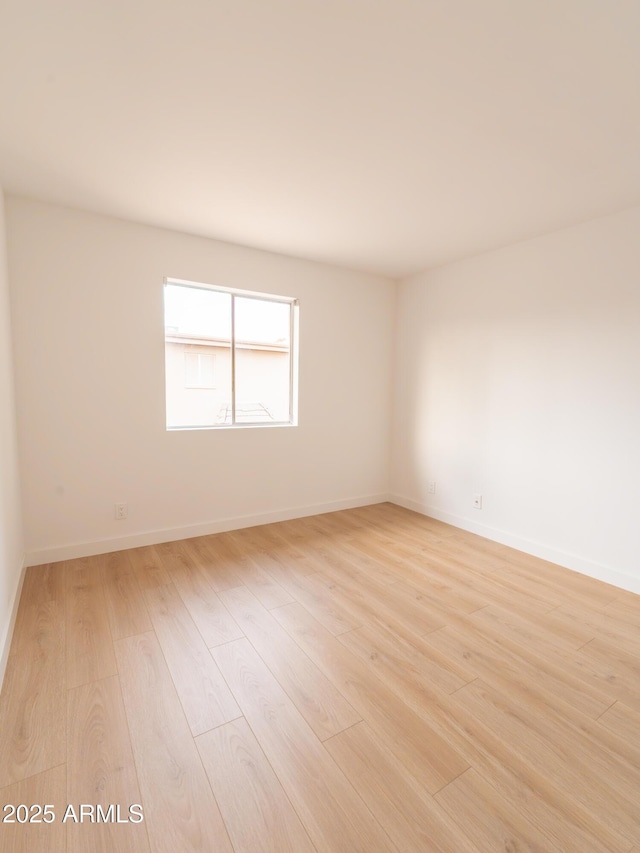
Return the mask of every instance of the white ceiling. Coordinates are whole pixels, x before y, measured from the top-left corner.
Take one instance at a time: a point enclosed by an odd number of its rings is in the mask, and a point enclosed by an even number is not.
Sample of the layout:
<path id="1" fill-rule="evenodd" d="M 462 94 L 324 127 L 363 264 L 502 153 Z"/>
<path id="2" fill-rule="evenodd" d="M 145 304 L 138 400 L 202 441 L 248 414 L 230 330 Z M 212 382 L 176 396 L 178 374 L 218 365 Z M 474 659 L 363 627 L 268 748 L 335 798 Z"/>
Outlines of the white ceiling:
<path id="1" fill-rule="evenodd" d="M 0 180 L 6 191 L 135 220 L 396 277 L 640 203 L 640 2 L 636 0 L 0 0 Z"/>

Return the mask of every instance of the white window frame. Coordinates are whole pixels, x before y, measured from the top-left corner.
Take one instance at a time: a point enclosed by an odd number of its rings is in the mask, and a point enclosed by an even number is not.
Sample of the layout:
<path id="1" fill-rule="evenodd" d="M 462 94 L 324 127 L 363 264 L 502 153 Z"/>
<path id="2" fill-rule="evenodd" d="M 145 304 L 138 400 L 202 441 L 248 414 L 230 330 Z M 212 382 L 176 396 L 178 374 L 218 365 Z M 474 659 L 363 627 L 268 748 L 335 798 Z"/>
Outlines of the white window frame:
<path id="1" fill-rule="evenodd" d="M 167 431 L 174 431 L 196 429 L 238 429 L 298 426 L 298 352 L 299 300 L 295 297 L 280 296 L 268 293 L 214 285 L 169 277 L 164 277 L 164 287 L 172 285 L 219 292 L 231 295 L 231 341 L 230 345 L 231 363 L 231 412 L 232 418 L 230 424 L 214 424 L 202 426 L 166 426 Z M 235 397 L 236 383 L 235 305 L 236 297 L 252 299 L 268 302 L 284 303 L 290 305 L 289 356 L 289 419 L 285 421 L 277 421 L 241 423 L 236 423 L 236 401 Z"/>

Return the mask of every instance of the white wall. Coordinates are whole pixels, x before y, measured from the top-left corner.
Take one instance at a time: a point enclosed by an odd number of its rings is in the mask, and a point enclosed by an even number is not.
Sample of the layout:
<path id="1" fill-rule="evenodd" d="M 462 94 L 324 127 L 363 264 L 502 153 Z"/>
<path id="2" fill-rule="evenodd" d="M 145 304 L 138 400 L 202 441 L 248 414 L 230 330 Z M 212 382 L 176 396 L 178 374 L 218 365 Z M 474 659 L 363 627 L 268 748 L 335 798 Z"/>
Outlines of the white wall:
<path id="1" fill-rule="evenodd" d="M 17 594 L 24 557 L 21 516 L 21 508 L 14 396 L 13 361 L 12 355 L 9 292 L 5 244 L 4 197 L 0 187 L 0 685 L 2 681 L 10 639 L 10 630 L 17 603 Z"/>
<path id="2" fill-rule="evenodd" d="M 243 520 L 259 521 L 385 498 L 388 488 L 393 314 L 397 286 L 385 279 L 21 199 L 7 199 L 8 229 L 27 552 L 29 563 L 241 525 Z M 163 298 L 163 276 L 275 293 L 300 298 L 300 384 L 299 427 L 166 432 L 165 428 Z M 115 522 L 113 503 L 129 503 L 129 519 Z"/>
<path id="3" fill-rule="evenodd" d="M 397 501 L 457 525 L 640 592 L 640 209 L 634 209 L 416 276 L 400 285 L 392 489 Z M 474 493 L 483 495 L 483 509 L 471 508 Z M 436 481 L 436 494 L 428 493 L 428 481 Z"/>
<path id="4" fill-rule="evenodd" d="M 640 208 L 428 272 L 401 283 L 397 318 L 392 471 L 388 463 L 395 286 L 389 280 L 11 197 L 7 205 L 16 382 L 26 546 L 31 563 L 382 499 L 390 489 L 397 502 L 640 592 L 640 304 Z M 301 308 L 300 427 L 167 433 L 164 426 L 164 362 L 162 283 L 164 275 L 300 297 Z M 3 280 L 1 372 L 2 414 L 2 606 L 7 613 L 21 563 L 15 436 L 12 426 L 6 287 Z M 128 501 L 129 519 L 114 521 L 113 503 Z M 471 508 L 473 494 L 483 494 L 483 510 Z M 438 483 L 434 496 L 427 491 L 430 479 Z"/>

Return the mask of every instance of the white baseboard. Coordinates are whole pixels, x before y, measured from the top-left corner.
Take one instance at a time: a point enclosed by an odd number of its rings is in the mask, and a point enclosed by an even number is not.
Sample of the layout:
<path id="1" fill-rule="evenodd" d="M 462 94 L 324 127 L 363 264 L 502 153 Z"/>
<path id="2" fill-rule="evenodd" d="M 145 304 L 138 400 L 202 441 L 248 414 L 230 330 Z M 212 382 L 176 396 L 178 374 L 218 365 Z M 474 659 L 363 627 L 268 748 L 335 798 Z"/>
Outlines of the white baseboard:
<path id="1" fill-rule="evenodd" d="M 478 535 L 559 565 L 569 569 L 635 593 L 640 593 L 640 578 L 587 560 L 577 555 L 550 547 L 539 542 L 521 537 L 511 533 L 476 522 L 464 517 L 445 512 L 434 507 L 399 495 L 389 495 L 389 501 L 403 507 Z"/>
<path id="2" fill-rule="evenodd" d="M 26 566 L 32 566 L 106 553 L 137 547 L 190 538 L 325 513 L 385 502 L 390 499 L 387 494 L 366 496 L 289 509 L 275 511 L 249 516 L 242 516 L 175 528 L 171 528 L 142 532 L 123 537 L 76 543 L 29 552 L 26 557 Z"/>
<path id="3" fill-rule="evenodd" d="M 0 691 L 2 688 L 5 674 L 8 661 L 9 653 L 19 605 L 26 569 L 26 559 L 23 564 L 18 576 L 18 580 L 15 588 L 10 610 L 10 616 L 3 635 L 0 646 Z"/>

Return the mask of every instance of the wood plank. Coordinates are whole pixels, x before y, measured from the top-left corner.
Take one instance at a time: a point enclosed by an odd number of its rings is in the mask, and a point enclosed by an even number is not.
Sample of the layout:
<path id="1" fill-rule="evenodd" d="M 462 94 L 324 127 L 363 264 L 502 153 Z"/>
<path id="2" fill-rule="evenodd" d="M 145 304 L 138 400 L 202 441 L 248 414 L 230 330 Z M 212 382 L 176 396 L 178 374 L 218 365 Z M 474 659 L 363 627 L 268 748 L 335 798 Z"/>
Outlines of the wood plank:
<path id="1" fill-rule="evenodd" d="M 184 544 L 188 548 L 190 553 L 203 570 L 212 586 L 216 592 L 242 585 L 244 582 L 241 564 L 228 549 L 220 535 L 213 535 L 186 540 Z"/>
<path id="2" fill-rule="evenodd" d="M 244 636 L 241 630 L 221 601 L 198 563 L 181 542 L 155 546 L 158 556 L 171 578 L 180 596 L 208 647 L 238 639 Z"/>
<path id="3" fill-rule="evenodd" d="M 544 636 L 536 643 L 536 631 L 524 630 L 524 638 L 517 624 L 522 618 L 518 615 L 508 614 L 507 620 L 493 626 L 490 620 L 476 618 L 481 614 L 473 614 L 469 619 L 455 621 L 455 628 L 470 636 L 474 649 L 468 649 L 467 658 L 478 650 L 478 642 L 490 644 L 494 652 L 499 651 L 500 656 L 508 655 L 518 670 L 529 672 L 531 682 L 593 717 L 597 717 L 613 700 L 605 686 L 586 667 L 577 665 L 574 660 L 575 652 L 563 651 L 552 642 L 544 641 Z M 425 638 L 430 645 L 450 641 L 446 634 L 434 633 Z M 529 627 L 533 622 L 522 619 Z M 547 613 L 539 618 L 546 619 Z M 483 676 L 488 677 L 484 669 Z"/>
<path id="4" fill-rule="evenodd" d="M 304 517 L 281 522 L 276 522 L 251 528 L 251 535 L 255 542 L 261 541 L 263 550 L 269 553 L 275 551 L 291 548 L 292 552 L 296 550 L 296 542 L 301 541 L 304 547 L 319 536 L 317 530 L 310 534 L 309 528 L 304 524 Z"/>
<path id="5" fill-rule="evenodd" d="M 363 524 L 348 512 L 342 511 L 336 511 L 328 513 L 323 513 L 318 515 L 306 516 L 297 520 L 310 535 L 319 535 L 325 538 L 330 537 L 337 541 L 350 541 L 353 535 L 362 528 Z M 303 539 L 307 538 L 303 531 Z"/>
<path id="6" fill-rule="evenodd" d="M 467 591 L 483 600 L 488 604 L 499 604 L 505 606 L 509 609 L 517 609 L 526 614 L 531 613 L 545 613 L 557 605 L 544 597 L 530 594 L 517 588 L 507 580 L 503 579 L 497 574 L 489 577 L 475 567 L 471 560 L 463 563 L 455 559 L 442 556 L 435 556 L 429 552 L 428 557 L 429 565 L 435 568 L 440 576 L 446 578 L 448 582 L 466 587 Z"/>
<path id="7" fill-rule="evenodd" d="M 265 608 L 269 609 L 293 602 L 293 596 L 280 585 L 274 579 L 261 565 L 259 553 L 257 555 L 251 545 L 251 540 L 244 529 L 225 534 L 228 547 L 238 560 L 242 560 L 243 569 L 242 569 L 244 584 L 255 596 Z"/>
<path id="8" fill-rule="evenodd" d="M 417 546 L 412 548 L 405 543 L 395 541 L 387 535 L 384 535 L 378 530 L 363 526 L 352 532 L 348 539 L 350 545 L 357 553 L 366 555 L 382 562 L 396 577 L 405 577 L 405 561 L 413 556 L 417 550 Z"/>
<path id="9" fill-rule="evenodd" d="M 64 610 L 65 606 L 66 583 L 65 579 L 66 575 L 64 563 L 60 562 L 26 568 L 13 634 L 9 655 L 19 654 L 23 652 L 25 645 L 28 649 L 32 642 L 33 615 L 41 605 L 54 600 Z"/>
<path id="10" fill-rule="evenodd" d="M 572 659 L 567 659 L 567 667 L 579 674 L 580 677 L 597 689 L 607 693 L 611 704 L 616 700 L 621 701 L 637 711 L 640 711 L 640 698 L 638 694 L 638 686 L 633 679 L 629 680 L 628 674 L 620 671 L 611 660 L 600 660 L 588 655 L 581 655 L 576 654 Z"/>
<path id="11" fill-rule="evenodd" d="M 66 770 L 65 800 L 125 799 L 133 761 L 150 849 L 232 849 L 196 745 L 211 741 L 208 769 L 239 849 L 341 849 L 456 850 L 529 849 L 621 853 L 640 848 L 637 801 L 640 788 L 640 597 L 391 505 L 348 510 L 201 538 L 194 547 L 190 540 L 27 569 L 0 707 L 0 772 L 12 797 L 32 797 L 31 786 Z M 239 717 L 193 737 L 175 683 L 191 713 L 211 714 L 211 690 L 200 689 L 212 666 L 228 695 L 230 690 L 207 647 L 227 655 L 246 708 L 231 697 Z M 66 824 L 59 845 L 66 849 L 126 849 L 127 841 L 105 833 L 128 827 Z M 118 641 L 117 659 L 125 688 L 125 715 L 116 690 L 120 676 L 110 675 L 108 632 L 140 632 Z M 211 573 L 251 639 L 232 647 L 244 633 L 212 586 Z M 59 840 L 48 832 L 43 844 L 30 832 L 29 850 L 55 848 Z M 36 789 L 38 800 L 57 785 Z M 0 824 L 0 848 L 7 836 Z"/>
<path id="12" fill-rule="evenodd" d="M 150 586 L 163 586 L 171 582 L 169 575 L 155 546 L 144 546 L 127 551 L 130 563 L 137 577 L 140 584 L 143 589 Z"/>
<path id="13" fill-rule="evenodd" d="M 376 732 L 390 744 L 393 751 L 415 777 L 432 793 L 438 790 L 470 766 L 453 748 L 381 681 L 303 608 L 297 604 L 285 606 L 272 611 L 278 620 Z"/>
<path id="14" fill-rule="evenodd" d="M 260 603 L 247 588 L 241 587 L 219 593 L 222 599 L 258 653 L 316 735 L 322 740 L 358 722 L 361 717 L 267 610 Z"/>
<path id="15" fill-rule="evenodd" d="M 635 767 L 614 755 L 607 756 L 604 750 L 593 749 L 589 739 L 576 735 L 560 724 L 556 716 L 548 725 L 537 715 L 478 680 L 462 688 L 455 695 L 455 700 L 501 736 L 508 739 L 541 772 L 551 775 L 560 784 L 567 788 L 580 803 L 613 830 L 622 833 L 631 845 L 640 839 L 640 818 L 637 807 L 639 762 Z M 620 775 L 611 774 L 613 766 L 619 770 Z"/>
<path id="16" fill-rule="evenodd" d="M 544 853 L 554 849 L 558 850 L 549 838 L 521 814 L 516 811 L 474 770 L 470 769 L 448 785 L 435 795 L 436 802 L 440 805 L 474 845 L 474 849 L 486 853 L 494 853 L 498 850 L 515 851 L 538 851 Z"/>
<path id="17" fill-rule="evenodd" d="M 293 597 L 298 602 L 304 605 L 307 610 L 328 630 L 335 635 L 351 630 L 361 625 L 361 621 L 348 610 L 337 597 L 328 595 L 325 589 L 317 581 L 317 571 L 307 575 L 293 574 L 282 568 L 280 562 L 269 557 L 263 562 L 264 566 Z"/>
<path id="18" fill-rule="evenodd" d="M 441 616 L 433 611 L 422 608 L 416 618 L 405 620 L 403 608 L 387 606 L 387 597 L 372 597 L 368 588 L 361 582 L 355 581 L 347 577 L 341 578 L 334 573 L 328 574 L 321 571 L 307 577 L 307 582 L 311 582 L 317 587 L 322 587 L 325 595 L 329 594 L 331 602 L 338 603 L 356 629 L 367 624 L 380 627 L 384 630 L 390 630 L 399 636 L 410 640 L 417 635 L 424 634 L 443 626 L 446 622 Z M 345 632 L 336 632 L 337 635 Z"/>
<path id="19" fill-rule="evenodd" d="M 557 590 L 551 590 L 534 579 L 514 579 L 512 575 L 506 571 L 506 562 L 492 554 L 487 554 L 461 541 L 455 536 L 426 544 L 419 551 L 420 563 L 430 571 L 435 571 L 465 586 L 481 597 L 485 597 L 490 593 L 492 598 L 485 603 L 510 601 L 513 606 L 517 601 L 526 612 L 530 609 L 540 612 L 544 612 L 561 602 Z"/>
<path id="20" fill-rule="evenodd" d="M 539 615 L 536 620 L 537 624 L 548 631 L 551 638 L 561 641 L 567 649 L 577 650 L 600 632 L 589 625 L 588 621 L 570 616 L 561 608 L 557 608 L 545 614 Z"/>
<path id="21" fill-rule="evenodd" d="M 598 722 L 605 726 L 622 738 L 633 744 L 640 744 L 640 711 L 632 709 L 620 701 L 616 701 L 608 710 L 599 717 Z"/>
<path id="22" fill-rule="evenodd" d="M 626 740 L 603 728 L 600 723 L 577 711 L 560 700 L 556 703 L 549 702 L 549 697 L 521 694 L 514 690 L 510 690 L 509 700 L 521 708 L 520 715 L 530 719 L 530 729 L 537 732 L 551 743 L 559 742 L 563 744 L 578 743 L 581 759 L 589 759 L 592 767 L 597 767 L 609 780 L 614 789 L 620 788 L 620 796 L 624 797 L 632 789 L 640 790 L 640 745 Z"/>
<path id="23" fill-rule="evenodd" d="M 400 663 L 373 658 L 371 664 L 377 673 L 394 692 L 429 722 L 442 737 L 454 746 L 469 763 L 482 771 L 483 776 L 515 810 L 522 811 L 533 825 L 543 827 L 546 834 L 555 839 L 560 849 L 569 849 L 577 845 L 582 852 L 600 853 L 603 849 L 625 851 L 629 845 L 617 834 L 606 827 L 554 785 L 553 780 L 533 769 L 511 744 L 494 735 L 477 718 L 462 711 L 455 703 L 456 693 L 450 697 L 440 693 L 422 681 L 416 685 Z M 378 739 L 382 741 L 384 736 L 378 732 Z M 342 635 L 341 642 L 350 635 Z"/>
<path id="24" fill-rule="evenodd" d="M 353 604 L 357 602 L 363 618 L 371 618 L 372 610 L 378 617 L 385 616 L 387 624 L 404 625 L 413 633 L 421 635 L 443 625 L 441 617 L 403 593 L 400 581 L 383 586 L 375 582 L 369 581 L 366 577 L 343 575 L 333 567 L 327 565 L 317 574 L 331 577 L 346 595 L 351 596 Z"/>
<path id="25" fill-rule="evenodd" d="M 592 688 L 583 681 L 574 677 L 559 665 L 550 664 L 547 659 L 525 650 L 516 648 L 463 625 L 454 627 L 447 627 L 433 633 L 424 638 L 425 645 L 438 651 L 453 662 L 457 662 L 500 689 L 505 689 L 533 704 L 536 696 L 551 704 L 564 703 L 595 720 L 610 706 L 612 700 L 603 692 Z"/>
<path id="26" fill-rule="evenodd" d="M 535 556 L 469 533 L 460 531 L 454 539 L 467 541 L 476 550 L 492 554 L 500 559 L 505 571 L 544 579 L 561 590 L 571 589 L 586 604 L 585 597 L 590 600 L 592 605 L 602 606 L 614 600 L 620 592 L 617 588 L 604 582 L 560 566 Z"/>
<path id="27" fill-rule="evenodd" d="M 10 823 L 0 823 L 0 849 L 6 853 L 45 853 L 67 853 L 66 841 L 67 825 L 62 822 L 67 804 L 66 781 L 66 764 L 61 764 L 53 768 L 31 776 L 21 781 L 0 789 L 0 810 L 9 804 L 16 806 L 20 804 L 46 806 L 51 806 L 44 818 L 49 821 L 52 813 L 55 819 L 51 822 L 43 821 L 43 816 L 32 810 L 30 814 L 42 822 L 23 824 L 18 822 Z M 3 809 L 0 817 L 8 817 L 10 813 Z"/>
<path id="28" fill-rule="evenodd" d="M 65 648 L 65 604 L 53 599 L 30 602 L 28 587 L 21 602 L 19 653 L 9 655 L 0 702 L 0 788 L 63 763 L 66 759 L 66 671 Z"/>
<path id="29" fill-rule="evenodd" d="M 446 523 L 403 508 L 391 503 L 386 502 L 358 508 L 348 511 L 353 515 L 362 519 L 364 523 L 402 538 L 407 534 L 413 535 L 421 541 L 426 543 L 451 536 L 458 532 L 458 529 Z"/>
<path id="30" fill-rule="evenodd" d="M 601 640 L 596 638 L 571 655 L 572 662 L 588 669 L 596 677 L 606 685 L 607 692 L 613 697 L 621 700 L 635 709 L 640 711 L 640 658 L 616 646 L 609 641 Z"/>
<path id="31" fill-rule="evenodd" d="M 373 659 L 371 664 L 392 690 L 420 714 L 473 765 L 482 769 L 483 774 L 513 808 L 526 813 L 532 824 L 544 827 L 547 834 L 555 839 L 560 849 L 570 849 L 579 843 L 579 850 L 600 853 L 604 849 L 626 851 L 628 845 L 620 835 L 604 825 L 553 783 L 552 779 L 534 769 L 512 746 L 493 734 L 474 717 L 463 712 L 454 704 L 457 693 L 451 697 L 445 696 L 424 684 L 412 690 L 409 680 L 398 665 L 378 669 L 378 659 Z M 386 735 L 378 731 L 377 736 L 382 741 Z"/>
<path id="32" fill-rule="evenodd" d="M 151 631 L 151 623 L 146 608 L 142 587 L 126 552 L 116 552 L 95 558 L 99 563 L 104 589 L 112 636 L 115 640 Z"/>
<path id="33" fill-rule="evenodd" d="M 636 595 L 632 606 L 627 599 L 624 603 L 615 601 L 614 604 L 620 603 L 620 610 L 614 610 L 613 605 L 604 608 L 598 613 L 602 617 L 601 626 L 601 631 L 597 633 L 597 638 L 609 641 L 616 645 L 629 650 L 634 654 L 640 654 L 640 595 Z"/>
<path id="34" fill-rule="evenodd" d="M 306 542 L 329 536 L 335 539 L 341 538 L 346 539 L 355 530 L 363 525 L 353 518 L 350 514 L 339 511 L 306 516 L 293 520 L 293 525 L 287 522 L 282 526 L 288 532 L 295 529 L 300 539 Z"/>
<path id="35" fill-rule="evenodd" d="M 384 586 L 394 583 L 398 580 L 397 574 L 389 570 L 380 559 L 355 548 L 345 541 L 337 541 L 324 536 L 313 548 L 313 554 L 321 560 L 324 567 L 330 567 L 342 575 L 347 574 L 354 579 L 363 574 L 363 579 Z"/>
<path id="36" fill-rule="evenodd" d="M 450 577 L 443 577 L 438 570 L 433 568 L 422 550 L 418 553 L 413 549 L 406 546 L 404 542 L 396 543 L 391 542 L 379 547 L 386 560 L 395 561 L 399 568 L 398 579 L 413 587 L 445 611 L 470 613 L 488 604 L 486 596 L 470 591 L 466 585 Z"/>
<path id="37" fill-rule="evenodd" d="M 638 594 L 618 589 L 616 598 L 608 602 L 604 601 L 594 602 L 591 609 L 601 613 L 602 615 L 615 619 L 618 624 L 623 625 L 631 631 L 637 636 L 640 631 L 640 625 L 637 620 L 640 614 L 640 594 Z"/>
<path id="38" fill-rule="evenodd" d="M 567 636 L 567 632 L 554 631 L 545 620 L 548 614 L 543 614 L 535 619 L 527 618 L 521 614 L 496 605 L 490 605 L 472 614 L 471 619 L 472 623 L 489 626 L 499 633 L 514 639 L 518 644 L 535 649 L 537 653 L 552 659 L 559 653 L 576 650 L 575 638 L 571 635 Z M 578 647 L 584 644 L 578 642 Z"/>
<path id="39" fill-rule="evenodd" d="M 372 851 L 391 851 L 396 849 L 324 748 L 247 640 L 240 640 L 214 648 L 212 652 L 241 707 L 244 714 L 308 833 L 318 850 L 330 850 L 334 853 L 368 853 Z"/>
<path id="40" fill-rule="evenodd" d="M 53 600 L 60 602 L 64 601 L 65 589 L 65 579 L 66 571 L 64 562 L 58 562 L 29 567 L 26 569 L 23 590 L 24 599 L 29 603 L 38 604 Z"/>
<path id="41" fill-rule="evenodd" d="M 553 842 L 542 850 L 575 851 L 582 853 L 627 852 L 629 843 L 617 830 L 608 827 L 574 799 L 571 792 L 566 790 L 544 771 L 539 772 L 499 734 L 492 735 L 476 720 L 469 716 L 465 719 L 466 732 L 475 732 L 479 739 L 473 743 L 481 748 L 474 763 L 483 780 L 500 794 L 512 815 L 522 815 Z M 452 708 L 452 717 L 459 712 L 459 708 Z"/>
<path id="42" fill-rule="evenodd" d="M 267 524 L 246 528 L 247 540 L 251 542 L 252 553 L 268 553 L 273 550 L 277 550 L 283 546 L 282 540 L 277 531 L 281 523 L 271 523 Z"/>
<path id="43" fill-rule="evenodd" d="M 400 546 L 402 554 L 406 554 L 403 548 L 410 549 L 412 554 L 421 554 L 433 544 L 445 541 L 451 534 L 447 533 L 443 534 L 438 530 L 419 529 L 409 524 L 402 527 L 395 525 L 376 524 L 375 526 L 369 525 L 364 525 L 360 533 L 369 537 L 377 544 L 389 545 L 394 543 Z"/>
<path id="44" fill-rule="evenodd" d="M 338 640 L 363 661 L 373 663 L 376 671 L 384 669 L 392 670 L 396 675 L 399 682 L 411 682 L 417 690 L 438 689 L 445 693 L 452 693 L 476 677 L 471 671 L 440 652 L 417 636 L 412 640 L 405 639 L 385 630 L 379 626 L 367 626 L 339 636 Z M 397 694 L 402 696 L 404 692 L 399 689 Z"/>
<path id="45" fill-rule="evenodd" d="M 291 535 L 291 522 L 248 529 L 245 533 L 245 540 L 250 540 L 253 548 L 259 551 L 261 565 L 286 588 L 285 580 L 295 581 L 318 570 L 318 560 L 309 551 L 306 546 L 306 538 L 301 538 L 302 548 L 291 543 L 298 541 L 296 537 Z M 285 530 L 290 532 L 285 535 Z"/>
<path id="46" fill-rule="evenodd" d="M 312 853 L 316 850 L 290 802 L 263 751 L 245 719 L 241 718 L 221 726 L 196 738 L 196 743 L 236 853 Z"/>
<path id="47" fill-rule="evenodd" d="M 145 821 L 152 851 L 156 853 L 174 853 L 179 850 L 210 850 L 219 853 L 233 853 L 232 847 L 158 642 L 153 632 L 118 640 L 115 645 L 125 708 L 144 807 Z"/>
<path id="48" fill-rule="evenodd" d="M 366 723 L 362 722 L 326 741 L 326 747 L 361 797 L 403 853 L 430 851 L 430 853 L 474 853 L 476 849 L 457 828 L 455 819 L 451 820 L 428 793 L 407 774 L 405 768 L 383 744 Z"/>
<path id="49" fill-rule="evenodd" d="M 567 569 L 555 565 L 550 571 L 551 564 L 539 560 L 530 564 L 517 559 L 505 559 L 496 569 L 497 573 L 515 583 L 521 588 L 541 589 L 547 591 L 549 596 L 555 597 L 557 606 L 561 606 L 569 601 L 574 604 L 581 604 L 588 607 L 596 606 L 600 607 L 608 601 L 612 601 L 611 592 L 613 588 L 594 580 L 580 574 L 576 580 L 567 578 L 565 574 L 576 574 Z M 567 595 L 569 586 L 571 590 L 571 596 Z"/>
<path id="50" fill-rule="evenodd" d="M 431 538 L 426 542 L 422 542 L 416 537 L 404 537 L 400 541 L 397 536 L 385 542 L 386 550 L 398 549 L 398 554 L 402 556 L 413 569 L 433 569 L 442 560 L 470 569 L 485 577 L 492 575 L 497 569 L 504 565 L 504 561 L 497 558 L 492 554 L 486 554 L 469 544 L 462 542 L 455 536 Z"/>
<path id="51" fill-rule="evenodd" d="M 239 717 L 240 711 L 209 651 L 174 586 L 171 584 L 163 587 L 150 587 L 145 590 L 148 609 L 155 631 L 192 732 L 194 736 Z"/>
<path id="52" fill-rule="evenodd" d="M 450 537 L 428 542 L 421 547 L 421 556 L 428 561 L 437 564 L 441 560 L 447 565 L 451 564 L 474 572 L 480 577 L 485 577 L 489 574 L 498 574 L 498 570 L 505 566 L 505 561 L 492 554 L 488 554 L 459 539 L 455 535 Z"/>
<path id="53" fill-rule="evenodd" d="M 451 584 L 448 579 L 442 586 L 436 584 L 434 588 L 424 584 L 416 584 L 412 579 L 408 581 L 399 580 L 392 588 L 399 601 L 416 608 L 423 614 L 423 619 L 429 618 L 435 629 L 447 622 L 453 617 L 466 615 L 470 612 L 474 612 L 480 606 L 486 606 L 486 599 L 481 599 L 477 596 L 470 598 L 467 593 L 463 599 L 459 591 L 461 585 Z M 424 634 L 431 633 L 427 630 L 423 630 L 418 633 Z"/>
<path id="54" fill-rule="evenodd" d="M 141 799 L 118 676 L 82 685 L 69 691 L 67 723 L 68 737 L 68 770 L 67 801 L 77 809 L 79 804 L 101 805 L 107 814 L 110 805 L 120 806 L 121 820 L 130 819 L 129 806 L 141 803 Z M 107 853 L 116 850 L 120 853 L 136 853 L 149 850 L 147 831 L 144 820 L 140 822 L 118 823 L 113 821 L 72 823 L 68 825 L 68 853 L 84 853 L 88 850 Z"/>
<path id="55" fill-rule="evenodd" d="M 66 657 L 67 687 L 70 689 L 82 684 L 116 674 L 117 670 L 104 593 L 96 563 L 89 558 L 66 562 Z"/>

